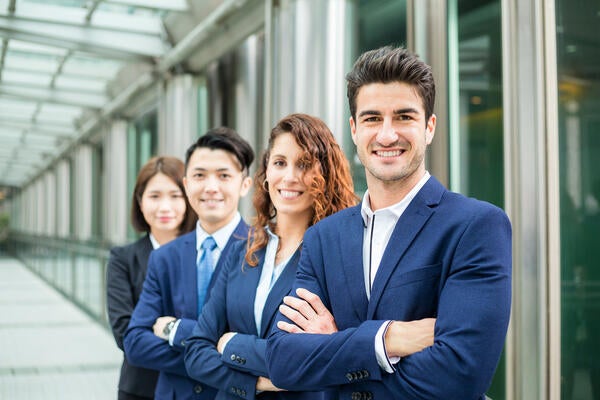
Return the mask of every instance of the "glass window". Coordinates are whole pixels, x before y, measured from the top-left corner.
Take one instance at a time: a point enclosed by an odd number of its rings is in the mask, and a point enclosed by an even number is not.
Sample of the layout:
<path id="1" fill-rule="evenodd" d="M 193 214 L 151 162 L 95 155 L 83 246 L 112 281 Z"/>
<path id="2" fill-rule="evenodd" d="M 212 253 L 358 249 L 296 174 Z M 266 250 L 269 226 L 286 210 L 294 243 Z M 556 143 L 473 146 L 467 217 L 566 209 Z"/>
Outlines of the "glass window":
<path id="1" fill-rule="evenodd" d="M 137 176 L 140 169 L 152 156 L 156 155 L 158 132 L 158 115 L 156 110 L 152 110 L 139 118 L 132 123 L 129 128 L 127 138 L 127 160 L 128 164 L 127 169 L 127 187 L 128 199 L 132 198 L 131 197 Z M 137 235 L 129 223 L 128 225 L 128 237 L 133 240 Z"/>
<path id="2" fill-rule="evenodd" d="M 500 0 L 452 0 L 448 2 L 449 18 L 449 78 L 450 158 L 450 188 L 466 195 L 490 202 L 499 206 L 504 207 L 503 119 L 502 110 L 501 10 Z M 505 384 L 505 363 L 503 355 L 487 395 L 494 399 L 504 399 L 506 395 Z"/>
<path id="3" fill-rule="evenodd" d="M 358 35 L 357 52 L 355 58 L 363 52 L 387 45 L 406 45 L 407 36 L 406 9 L 406 0 L 382 0 L 377 3 L 377 7 L 373 7 L 373 1 L 361 0 L 358 3 Z M 354 144 L 351 139 L 349 127 L 347 133 L 344 137 L 344 148 L 347 156 L 350 161 L 354 185 L 355 192 L 362 196 L 367 187 L 365 177 L 364 168 L 357 157 Z M 348 118 L 350 117 L 348 110 Z"/>
<path id="4" fill-rule="evenodd" d="M 597 33 L 597 27 L 600 20 L 600 3 L 596 0 L 583 0 L 575 3 L 562 0 L 556 0 L 558 93 L 559 97 L 559 128 L 561 240 L 561 399 L 600 399 L 600 352 L 597 345 L 600 332 L 600 247 L 600 173 L 596 165 L 600 157 L 600 37 Z"/>

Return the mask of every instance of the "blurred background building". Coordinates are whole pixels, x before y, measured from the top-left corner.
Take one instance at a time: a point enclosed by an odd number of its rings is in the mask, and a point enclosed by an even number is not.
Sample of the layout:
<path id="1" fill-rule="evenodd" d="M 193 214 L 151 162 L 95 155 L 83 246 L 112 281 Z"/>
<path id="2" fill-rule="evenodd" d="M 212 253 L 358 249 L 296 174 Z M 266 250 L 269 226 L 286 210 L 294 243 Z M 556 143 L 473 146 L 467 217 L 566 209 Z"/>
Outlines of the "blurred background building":
<path id="1" fill-rule="evenodd" d="M 404 44 L 433 66 L 438 87 L 437 106 L 438 125 L 427 168 L 452 190 L 492 202 L 507 210 L 514 228 L 514 293 L 512 320 L 504 354 L 489 394 L 494 399 L 600 399 L 600 351 L 596 345 L 600 333 L 600 168 L 594 166 L 600 159 L 600 4 L 596 0 L 294 0 L 0 0 L 0 239 L 2 249 L 20 258 L 27 266 L 97 320 L 106 325 L 104 289 L 107 248 L 135 238 L 129 223 L 129 198 L 138 168 L 153 154 L 167 154 L 183 158 L 186 147 L 209 128 L 225 124 L 235 128 L 258 149 L 262 149 L 271 125 L 289 112 L 306 112 L 325 119 L 351 159 L 358 194 L 365 190 L 364 176 L 350 140 L 344 76 L 360 52 L 388 44 Z M 242 204 L 242 213 L 249 218 L 250 202 Z"/>

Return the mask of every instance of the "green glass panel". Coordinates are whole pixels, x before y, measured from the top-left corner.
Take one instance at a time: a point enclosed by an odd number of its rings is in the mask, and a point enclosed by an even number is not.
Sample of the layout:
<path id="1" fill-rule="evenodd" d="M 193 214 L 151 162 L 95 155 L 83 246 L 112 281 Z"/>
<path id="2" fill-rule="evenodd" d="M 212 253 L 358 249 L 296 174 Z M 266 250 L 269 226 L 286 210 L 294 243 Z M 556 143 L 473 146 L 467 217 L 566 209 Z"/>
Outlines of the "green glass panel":
<path id="1" fill-rule="evenodd" d="M 600 156 L 600 37 L 597 32 L 600 21 L 600 3 L 596 0 L 581 0 L 577 2 L 556 0 L 556 10 L 559 141 L 561 236 L 561 399 L 600 399 L 600 351 L 597 345 L 600 334 L 600 221 L 600 169 L 596 166 Z"/>
<path id="2" fill-rule="evenodd" d="M 449 50 L 450 80 L 449 85 L 450 119 L 450 142 L 451 188 L 469 196 L 484 200 L 503 207 L 504 203 L 503 124 L 502 107 L 501 10 L 500 0 L 452 0 L 448 2 L 449 16 Z M 487 395 L 495 400 L 506 398 L 505 360 L 503 354 Z"/>

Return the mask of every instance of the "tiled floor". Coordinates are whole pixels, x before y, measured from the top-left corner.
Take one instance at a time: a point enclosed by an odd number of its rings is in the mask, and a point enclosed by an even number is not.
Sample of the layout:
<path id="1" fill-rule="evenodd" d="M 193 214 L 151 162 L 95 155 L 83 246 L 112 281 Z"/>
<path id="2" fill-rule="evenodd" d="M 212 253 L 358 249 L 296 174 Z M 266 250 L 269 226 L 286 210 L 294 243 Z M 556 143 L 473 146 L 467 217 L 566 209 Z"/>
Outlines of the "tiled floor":
<path id="1" fill-rule="evenodd" d="M 0 399 L 13 400 L 51 400 L 55 399 L 68 400 L 105 400 L 116 399 L 118 376 L 122 354 L 116 346 L 111 334 L 16 260 L 0 255 Z"/>

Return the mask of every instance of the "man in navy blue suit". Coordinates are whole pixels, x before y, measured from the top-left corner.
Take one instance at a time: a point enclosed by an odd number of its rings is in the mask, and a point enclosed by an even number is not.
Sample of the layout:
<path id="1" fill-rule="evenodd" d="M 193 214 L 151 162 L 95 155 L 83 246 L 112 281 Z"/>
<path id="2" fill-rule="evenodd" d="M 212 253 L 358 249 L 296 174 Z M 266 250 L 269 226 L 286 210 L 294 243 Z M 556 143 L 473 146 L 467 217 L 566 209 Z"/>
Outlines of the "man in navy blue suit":
<path id="1" fill-rule="evenodd" d="M 425 152 L 434 137 L 436 117 L 433 113 L 435 86 L 430 67 L 403 48 L 384 47 L 362 54 L 346 77 L 352 138 L 366 173 L 368 189 L 361 204 L 324 219 L 306 232 L 293 294 L 284 299 L 277 325 L 269 337 L 266 356 L 273 385 L 294 390 L 313 390 L 337 388 L 340 399 L 357 400 L 386 399 L 483 399 L 492 379 L 503 347 L 510 314 L 511 282 L 511 226 L 506 214 L 495 206 L 448 191 L 425 169 Z"/>
<path id="2" fill-rule="evenodd" d="M 255 155 L 249 144 L 232 129 L 223 127 L 211 130 L 201 137 L 186 151 L 184 187 L 191 206 L 198 215 L 198 223 L 195 231 L 179 237 L 151 253 L 148 263 L 148 270 L 139 301 L 134 311 L 124 339 L 125 354 L 131 364 L 160 371 L 154 399 L 185 399 L 204 400 L 213 399 L 216 394 L 215 389 L 189 378 L 184 366 L 184 352 L 186 340 L 190 335 L 200 312 L 210 293 L 213 281 L 221 265 L 220 261 L 236 242 L 247 239 L 248 227 L 238 212 L 239 199 L 248 193 L 252 183 L 248 172 Z"/>

